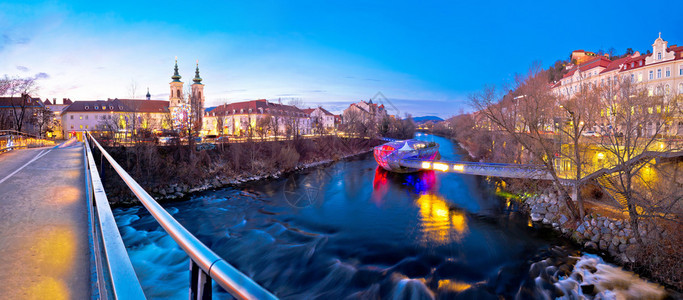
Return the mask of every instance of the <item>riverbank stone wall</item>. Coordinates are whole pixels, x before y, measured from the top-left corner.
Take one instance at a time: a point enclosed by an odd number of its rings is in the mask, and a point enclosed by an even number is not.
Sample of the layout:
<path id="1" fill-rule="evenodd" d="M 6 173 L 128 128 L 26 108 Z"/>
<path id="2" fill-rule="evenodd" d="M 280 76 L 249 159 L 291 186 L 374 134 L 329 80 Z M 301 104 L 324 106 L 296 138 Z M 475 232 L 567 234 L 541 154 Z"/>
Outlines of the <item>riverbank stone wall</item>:
<path id="1" fill-rule="evenodd" d="M 629 257 L 628 253 L 633 253 L 633 249 L 637 244 L 631 225 L 627 220 L 610 218 L 594 214 L 587 214 L 583 220 L 572 222 L 564 201 L 560 201 L 556 193 L 547 192 L 539 195 L 527 198 L 523 201 L 522 205 L 530 215 L 531 221 L 552 226 L 555 230 L 582 246 L 587 250 L 600 251 L 607 253 L 617 260 L 623 262 L 632 262 L 633 258 Z M 640 228 L 640 237 L 648 237 L 648 228 Z"/>

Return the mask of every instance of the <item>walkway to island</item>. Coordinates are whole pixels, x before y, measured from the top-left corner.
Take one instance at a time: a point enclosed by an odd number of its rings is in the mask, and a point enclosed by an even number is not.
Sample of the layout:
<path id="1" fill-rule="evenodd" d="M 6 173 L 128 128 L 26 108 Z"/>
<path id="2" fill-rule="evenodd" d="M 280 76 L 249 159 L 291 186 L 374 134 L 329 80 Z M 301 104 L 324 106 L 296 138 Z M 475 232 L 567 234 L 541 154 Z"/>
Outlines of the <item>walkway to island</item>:
<path id="1" fill-rule="evenodd" d="M 82 144 L 72 142 L 61 147 L 16 150 L 0 155 L 0 283 L 0 295 L 5 299 L 91 299 L 91 275 L 88 235 L 88 212 L 86 202 L 83 151 Z"/>

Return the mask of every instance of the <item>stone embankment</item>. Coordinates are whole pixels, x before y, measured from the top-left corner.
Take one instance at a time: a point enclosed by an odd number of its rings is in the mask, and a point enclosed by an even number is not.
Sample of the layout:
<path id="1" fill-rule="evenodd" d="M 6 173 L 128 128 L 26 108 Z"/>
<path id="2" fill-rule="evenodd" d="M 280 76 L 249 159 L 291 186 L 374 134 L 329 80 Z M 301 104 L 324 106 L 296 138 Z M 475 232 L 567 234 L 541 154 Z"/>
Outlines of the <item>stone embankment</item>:
<path id="1" fill-rule="evenodd" d="M 615 219 L 595 214 L 587 214 L 582 221 L 571 222 L 566 212 L 568 211 L 563 201 L 559 201 L 556 193 L 545 193 L 540 195 L 528 198 L 523 203 L 530 213 L 531 220 L 534 222 L 540 222 L 551 226 L 587 249 L 597 251 L 603 251 L 609 254 L 616 259 L 622 262 L 634 261 L 628 254 L 632 253 L 637 243 L 631 224 L 625 220 L 621 219 Z M 641 237 L 645 237 L 649 234 L 647 229 L 641 227 L 640 232 Z"/>

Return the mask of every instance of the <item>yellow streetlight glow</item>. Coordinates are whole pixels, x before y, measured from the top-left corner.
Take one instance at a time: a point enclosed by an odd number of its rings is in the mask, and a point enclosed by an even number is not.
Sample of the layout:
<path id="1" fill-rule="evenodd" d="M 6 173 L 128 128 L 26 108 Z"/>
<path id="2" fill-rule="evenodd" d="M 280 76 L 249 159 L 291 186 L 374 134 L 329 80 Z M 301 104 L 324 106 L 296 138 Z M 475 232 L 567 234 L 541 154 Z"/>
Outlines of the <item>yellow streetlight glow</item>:
<path id="1" fill-rule="evenodd" d="M 435 170 L 444 171 L 442 172 L 448 171 L 449 168 L 447 164 L 441 163 L 436 163 L 436 161 L 433 165 L 433 169 Z"/>
<path id="2" fill-rule="evenodd" d="M 430 169 L 431 167 L 431 162 L 422 162 L 422 169 Z"/>

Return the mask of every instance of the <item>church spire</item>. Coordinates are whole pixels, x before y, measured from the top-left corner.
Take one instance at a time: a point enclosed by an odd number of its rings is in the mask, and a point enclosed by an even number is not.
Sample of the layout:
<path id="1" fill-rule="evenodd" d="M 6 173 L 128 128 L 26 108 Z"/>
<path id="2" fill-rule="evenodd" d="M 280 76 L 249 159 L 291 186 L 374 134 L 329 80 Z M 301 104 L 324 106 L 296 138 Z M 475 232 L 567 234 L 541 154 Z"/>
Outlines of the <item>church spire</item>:
<path id="1" fill-rule="evenodd" d="M 179 74 L 177 62 L 177 56 L 175 60 L 174 75 L 172 77 L 173 81 L 176 82 L 180 82 L 181 76 Z"/>
<path id="2" fill-rule="evenodd" d="M 197 59 L 197 61 L 196 70 L 194 79 L 193 80 L 194 83 L 197 84 L 201 84 L 202 79 L 199 74 L 198 61 Z"/>
<path id="3" fill-rule="evenodd" d="M 149 88 L 147 88 L 147 90 L 146 99 L 149 100 L 151 99 L 151 95 L 149 91 Z"/>

